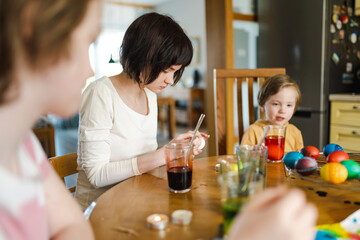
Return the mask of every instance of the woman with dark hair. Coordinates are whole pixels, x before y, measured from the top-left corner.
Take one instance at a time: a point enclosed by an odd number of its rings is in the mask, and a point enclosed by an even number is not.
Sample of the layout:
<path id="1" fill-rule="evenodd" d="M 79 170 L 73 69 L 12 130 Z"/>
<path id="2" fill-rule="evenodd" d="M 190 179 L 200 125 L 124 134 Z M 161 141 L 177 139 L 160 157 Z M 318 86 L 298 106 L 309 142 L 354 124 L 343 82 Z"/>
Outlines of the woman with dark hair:
<path id="1" fill-rule="evenodd" d="M 191 42 L 182 29 L 174 20 L 169 17 L 155 13 L 149 13 L 138 18 L 130 25 L 125 34 L 120 52 L 120 61 L 124 69 L 121 74 L 110 77 L 103 77 L 89 85 L 84 92 L 80 112 L 78 163 L 79 173 L 76 193 L 76 197 L 84 209 L 93 201 L 112 185 L 130 177 L 144 173 L 165 164 L 164 148 L 157 149 L 157 98 L 156 93 L 160 92 L 168 86 L 176 84 L 180 79 L 185 67 L 190 64 L 193 53 Z M 194 142 L 194 155 L 201 153 L 200 145 L 210 136 L 200 133 Z M 191 139 L 193 132 L 189 131 L 176 137 L 175 140 Z"/>

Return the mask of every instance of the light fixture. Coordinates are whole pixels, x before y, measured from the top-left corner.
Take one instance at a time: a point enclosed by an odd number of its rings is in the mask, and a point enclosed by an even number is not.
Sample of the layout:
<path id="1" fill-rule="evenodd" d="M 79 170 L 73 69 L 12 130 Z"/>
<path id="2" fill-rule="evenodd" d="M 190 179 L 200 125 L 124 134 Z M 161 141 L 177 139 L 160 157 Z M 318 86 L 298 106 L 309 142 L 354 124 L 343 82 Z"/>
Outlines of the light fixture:
<path id="1" fill-rule="evenodd" d="M 115 63 L 115 62 L 112 57 L 112 55 L 111 53 L 110 59 L 108 63 Z"/>

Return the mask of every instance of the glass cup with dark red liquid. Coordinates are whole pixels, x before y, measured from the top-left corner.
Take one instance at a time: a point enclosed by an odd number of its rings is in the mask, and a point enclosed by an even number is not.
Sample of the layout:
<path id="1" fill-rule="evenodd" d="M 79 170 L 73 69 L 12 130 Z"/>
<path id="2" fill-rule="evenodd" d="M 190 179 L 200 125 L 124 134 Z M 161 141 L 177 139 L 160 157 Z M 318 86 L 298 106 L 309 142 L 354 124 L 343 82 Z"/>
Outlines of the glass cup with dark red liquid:
<path id="1" fill-rule="evenodd" d="M 265 126 L 264 125 L 265 139 L 265 146 L 267 146 L 268 150 L 268 162 L 281 162 L 283 158 L 284 154 L 285 141 L 286 133 L 286 126 L 269 125 Z"/>
<path id="2" fill-rule="evenodd" d="M 190 141 L 176 141 L 171 143 L 170 143 L 165 146 L 166 162 L 169 190 L 174 193 L 184 193 L 190 191 L 192 182 L 193 155 L 190 151 Z"/>

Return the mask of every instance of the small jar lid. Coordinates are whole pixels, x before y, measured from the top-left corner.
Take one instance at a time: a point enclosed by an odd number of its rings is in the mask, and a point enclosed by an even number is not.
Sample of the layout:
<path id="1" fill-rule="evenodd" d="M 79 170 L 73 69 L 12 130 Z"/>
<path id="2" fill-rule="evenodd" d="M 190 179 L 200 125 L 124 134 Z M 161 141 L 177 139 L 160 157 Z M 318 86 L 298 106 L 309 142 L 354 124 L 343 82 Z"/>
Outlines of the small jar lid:
<path id="1" fill-rule="evenodd" d="M 190 223 L 192 219 L 192 212 L 188 210 L 177 210 L 172 213 L 172 223 L 175 224 L 182 225 L 186 225 L 190 224 Z"/>

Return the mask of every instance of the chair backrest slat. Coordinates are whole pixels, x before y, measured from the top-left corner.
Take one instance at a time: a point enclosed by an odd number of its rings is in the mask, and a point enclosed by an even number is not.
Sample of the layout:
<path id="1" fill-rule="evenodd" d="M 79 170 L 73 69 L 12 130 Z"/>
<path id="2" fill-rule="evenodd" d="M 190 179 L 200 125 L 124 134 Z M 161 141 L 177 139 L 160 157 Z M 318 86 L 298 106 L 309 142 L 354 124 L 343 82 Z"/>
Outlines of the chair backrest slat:
<path id="1" fill-rule="evenodd" d="M 237 84 L 237 99 L 238 107 L 237 105 L 238 127 L 238 134 L 241 134 L 244 130 L 243 125 L 244 125 L 242 116 L 243 109 L 242 104 L 238 104 L 242 102 L 242 82 L 247 79 L 243 78 L 239 78 Z"/>
<path id="2" fill-rule="evenodd" d="M 255 112 L 253 99 L 254 99 L 253 89 L 253 85 L 254 79 L 253 77 L 249 77 L 248 80 L 247 84 L 248 94 L 248 100 L 249 118 L 249 123 L 251 123 L 255 122 Z M 238 136 L 241 137 L 241 135 Z M 238 103 L 240 103 L 239 101 Z"/>
<path id="3" fill-rule="evenodd" d="M 216 114 L 215 119 L 217 128 L 218 136 L 218 140 L 219 148 L 224 149 L 222 148 L 226 148 L 226 124 L 225 120 L 220 116 L 226 116 L 225 90 L 225 84 L 226 86 L 225 78 L 221 78 L 219 77 L 215 83 L 216 89 L 218 90 L 214 96 L 216 100 L 216 110 L 215 108 Z"/>

